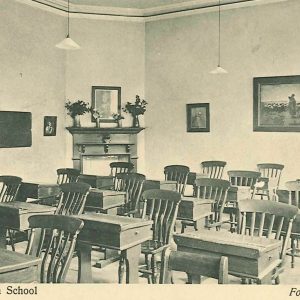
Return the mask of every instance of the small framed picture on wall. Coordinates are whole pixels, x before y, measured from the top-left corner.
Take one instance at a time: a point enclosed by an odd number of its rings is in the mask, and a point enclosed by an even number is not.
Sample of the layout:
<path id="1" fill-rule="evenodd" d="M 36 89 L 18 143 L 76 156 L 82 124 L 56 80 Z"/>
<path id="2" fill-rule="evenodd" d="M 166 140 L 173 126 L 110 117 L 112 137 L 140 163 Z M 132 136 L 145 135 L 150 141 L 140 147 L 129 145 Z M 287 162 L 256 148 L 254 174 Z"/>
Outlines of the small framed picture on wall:
<path id="1" fill-rule="evenodd" d="M 210 132 L 210 120 L 209 103 L 195 103 L 191 104 L 187 104 L 186 106 L 187 116 L 187 132 Z"/>
<path id="2" fill-rule="evenodd" d="M 57 116 L 44 116 L 44 136 L 56 136 L 57 120 Z"/>

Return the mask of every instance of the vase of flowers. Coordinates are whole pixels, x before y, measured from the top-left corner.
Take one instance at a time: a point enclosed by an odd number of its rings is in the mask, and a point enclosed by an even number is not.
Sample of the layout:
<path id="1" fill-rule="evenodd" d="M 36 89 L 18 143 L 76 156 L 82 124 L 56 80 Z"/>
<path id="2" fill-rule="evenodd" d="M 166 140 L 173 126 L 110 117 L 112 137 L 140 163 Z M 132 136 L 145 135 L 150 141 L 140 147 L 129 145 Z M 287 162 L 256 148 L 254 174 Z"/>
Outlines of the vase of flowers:
<path id="1" fill-rule="evenodd" d="M 121 120 L 125 118 L 120 114 L 118 113 L 113 113 L 112 116 L 116 123 L 117 123 L 117 127 L 121 127 L 122 125 L 121 121 L 123 121 Z"/>
<path id="2" fill-rule="evenodd" d="M 99 128 L 100 128 L 100 122 L 102 115 L 98 110 L 94 109 L 92 111 L 93 118 L 96 120 L 96 127 Z"/>
<path id="3" fill-rule="evenodd" d="M 76 102 L 72 102 L 68 101 L 65 105 L 65 107 L 68 111 L 68 115 L 70 115 L 73 119 L 73 127 L 79 127 L 81 126 L 80 121 L 80 116 L 90 111 L 89 103 L 87 103 L 81 100 L 77 100 Z"/>
<path id="4" fill-rule="evenodd" d="M 123 111 L 131 114 L 133 118 L 133 122 L 132 127 L 140 127 L 139 119 L 139 115 L 143 115 L 146 110 L 146 105 L 148 104 L 145 100 L 141 100 L 139 96 L 137 95 L 134 103 L 127 102 L 123 109 Z"/>

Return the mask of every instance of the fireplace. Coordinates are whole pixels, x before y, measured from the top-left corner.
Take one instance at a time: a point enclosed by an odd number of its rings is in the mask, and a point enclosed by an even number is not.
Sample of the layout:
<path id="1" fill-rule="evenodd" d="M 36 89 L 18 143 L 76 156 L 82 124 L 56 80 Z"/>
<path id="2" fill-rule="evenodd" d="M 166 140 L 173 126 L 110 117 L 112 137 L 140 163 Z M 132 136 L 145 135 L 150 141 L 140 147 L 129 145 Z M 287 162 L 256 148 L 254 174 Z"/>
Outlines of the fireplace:
<path id="1" fill-rule="evenodd" d="M 67 130 L 73 135 L 73 166 L 81 171 L 82 174 L 88 174 L 102 176 L 110 175 L 110 169 L 109 164 L 114 161 L 119 161 L 132 162 L 134 165 L 134 171 L 137 171 L 137 162 L 138 158 L 137 153 L 137 134 L 145 128 L 106 128 L 84 127 L 68 127 Z"/>

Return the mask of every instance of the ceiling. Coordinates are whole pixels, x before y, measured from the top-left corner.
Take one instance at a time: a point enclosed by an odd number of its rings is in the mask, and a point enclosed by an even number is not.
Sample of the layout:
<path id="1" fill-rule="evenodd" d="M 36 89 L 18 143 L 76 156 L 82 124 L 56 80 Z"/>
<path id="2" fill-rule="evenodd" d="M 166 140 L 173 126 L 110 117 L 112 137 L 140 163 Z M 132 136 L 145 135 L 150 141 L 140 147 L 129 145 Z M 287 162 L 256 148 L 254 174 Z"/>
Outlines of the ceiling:
<path id="1" fill-rule="evenodd" d="M 217 0 L 200 0 L 196 1 L 186 0 L 70 0 L 70 4 L 81 5 L 95 6 L 106 7 L 131 8 L 136 9 L 144 9 L 155 8 L 172 5 L 188 4 L 191 5 L 196 3 L 202 6 L 218 5 L 219 1 Z M 245 0 L 223 0 L 220 2 L 223 4 L 229 3 L 245 2 Z M 67 3 L 67 0 L 62 0 Z M 253 1 L 251 0 L 246 0 L 247 1 Z"/>
<path id="2" fill-rule="evenodd" d="M 190 12 L 201 9 L 217 8 L 219 4 L 219 0 L 70 0 L 70 12 L 90 15 L 116 16 L 127 17 L 150 17 L 170 14 L 180 12 Z M 231 7 L 232 6 L 242 5 L 262 4 L 274 2 L 288 1 L 286 0 L 221 0 L 221 6 Z M 31 3 L 35 3 L 62 11 L 67 11 L 68 7 L 68 0 L 31 0 Z"/>

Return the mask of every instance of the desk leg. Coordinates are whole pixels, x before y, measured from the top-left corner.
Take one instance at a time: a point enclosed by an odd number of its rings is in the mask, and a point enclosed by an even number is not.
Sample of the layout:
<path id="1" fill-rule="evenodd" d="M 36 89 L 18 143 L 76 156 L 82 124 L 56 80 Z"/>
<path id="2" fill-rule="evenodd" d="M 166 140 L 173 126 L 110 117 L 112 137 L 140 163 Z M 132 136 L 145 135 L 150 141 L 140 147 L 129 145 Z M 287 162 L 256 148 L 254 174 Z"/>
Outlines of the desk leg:
<path id="1" fill-rule="evenodd" d="M 7 229 L 1 226 L 0 229 L 0 248 L 2 249 L 6 249 L 6 235 Z"/>
<path id="2" fill-rule="evenodd" d="M 141 246 L 140 244 L 128 249 L 121 252 L 122 257 L 125 259 L 126 267 L 126 283 L 138 283 L 139 279 L 139 274 L 138 270 L 140 253 L 141 253 Z"/>
<path id="3" fill-rule="evenodd" d="M 201 275 L 199 275 L 191 274 L 187 273 L 188 281 L 187 279 L 187 284 L 200 284 L 201 282 Z"/>
<path id="4" fill-rule="evenodd" d="M 269 273 L 269 274 L 265 276 L 265 277 L 260 280 L 257 281 L 258 284 L 271 285 L 272 283 L 272 273 Z"/>
<path id="5" fill-rule="evenodd" d="M 92 283 L 92 278 L 91 257 L 91 252 L 92 248 L 91 245 L 78 242 L 77 246 L 78 258 L 78 282 L 81 283 Z"/>

